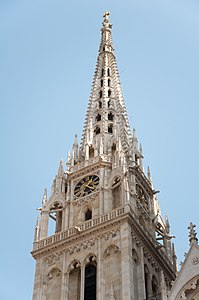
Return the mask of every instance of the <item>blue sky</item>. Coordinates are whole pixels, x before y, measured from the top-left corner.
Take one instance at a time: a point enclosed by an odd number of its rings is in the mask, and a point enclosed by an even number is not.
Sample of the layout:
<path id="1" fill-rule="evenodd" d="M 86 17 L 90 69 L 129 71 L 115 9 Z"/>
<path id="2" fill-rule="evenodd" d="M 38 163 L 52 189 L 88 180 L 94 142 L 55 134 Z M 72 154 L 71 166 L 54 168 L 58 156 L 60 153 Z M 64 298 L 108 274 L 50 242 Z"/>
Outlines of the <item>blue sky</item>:
<path id="1" fill-rule="evenodd" d="M 177 237 L 175 242 L 179 263 L 183 258 L 184 252 L 188 250 L 188 227 L 190 220 L 197 225 L 199 232 L 198 209 L 198 193 L 199 147 L 198 135 L 199 123 L 198 115 L 199 107 L 198 103 L 199 87 L 198 83 L 199 63 L 199 2 L 195 0 L 122 0 L 91 1 L 37 0 L 32 1 L 0 0 L 0 90 L 1 112 L 0 120 L 1 136 L 1 186 L 2 190 L 1 197 L 2 208 L 1 215 L 1 283 L 1 300 L 21 300 L 31 299 L 32 295 L 34 272 L 34 261 L 30 256 L 37 213 L 36 208 L 40 206 L 44 188 L 48 187 L 48 195 L 61 158 L 66 161 L 68 150 L 71 146 L 76 132 L 80 140 L 92 82 L 100 39 L 100 31 L 103 12 L 108 9 L 111 13 L 110 19 L 113 24 L 113 41 L 122 85 L 131 126 L 136 128 L 138 137 L 143 146 L 144 162 L 145 168 L 150 164 L 154 187 L 162 192 L 158 196 L 163 215 L 168 213 L 173 234 Z"/>

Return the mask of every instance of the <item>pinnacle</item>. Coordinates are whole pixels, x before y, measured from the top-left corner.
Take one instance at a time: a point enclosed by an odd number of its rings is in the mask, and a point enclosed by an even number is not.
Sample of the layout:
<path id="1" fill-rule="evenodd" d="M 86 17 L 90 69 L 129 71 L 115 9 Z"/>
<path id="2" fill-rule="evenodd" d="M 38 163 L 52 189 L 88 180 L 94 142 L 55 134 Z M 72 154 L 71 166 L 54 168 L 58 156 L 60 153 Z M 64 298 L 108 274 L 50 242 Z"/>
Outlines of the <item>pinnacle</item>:
<path id="1" fill-rule="evenodd" d="M 196 225 L 191 222 L 190 221 L 190 226 L 188 227 L 189 231 L 189 238 L 190 246 L 194 244 L 198 244 L 198 240 L 196 236 L 197 236 L 197 233 L 195 229 Z"/>

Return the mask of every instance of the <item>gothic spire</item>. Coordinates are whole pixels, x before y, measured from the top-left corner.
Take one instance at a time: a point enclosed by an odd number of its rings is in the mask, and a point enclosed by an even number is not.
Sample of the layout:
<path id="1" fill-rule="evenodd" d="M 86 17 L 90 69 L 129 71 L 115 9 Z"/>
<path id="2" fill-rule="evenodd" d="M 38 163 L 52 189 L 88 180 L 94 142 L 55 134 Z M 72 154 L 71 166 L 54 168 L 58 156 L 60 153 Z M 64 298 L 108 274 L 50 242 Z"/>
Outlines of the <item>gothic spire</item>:
<path id="1" fill-rule="evenodd" d="M 101 39 L 93 82 L 86 116 L 81 145 L 81 151 L 82 157 L 86 157 L 88 160 L 89 147 L 94 147 L 94 155 L 100 155 L 102 150 L 100 146 L 103 142 L 103 154 L 107 154 L 114 141 L 118 140 L 118 136 L 120 135 L 123 153 L 129 151 L 130 137 L 130 128 L 125 104 L 119 77 L 112 40 L 112 33 L 111 31 L 112 25 L 109 20 L 109 11 L 104 13 L 101 31 Z"/>

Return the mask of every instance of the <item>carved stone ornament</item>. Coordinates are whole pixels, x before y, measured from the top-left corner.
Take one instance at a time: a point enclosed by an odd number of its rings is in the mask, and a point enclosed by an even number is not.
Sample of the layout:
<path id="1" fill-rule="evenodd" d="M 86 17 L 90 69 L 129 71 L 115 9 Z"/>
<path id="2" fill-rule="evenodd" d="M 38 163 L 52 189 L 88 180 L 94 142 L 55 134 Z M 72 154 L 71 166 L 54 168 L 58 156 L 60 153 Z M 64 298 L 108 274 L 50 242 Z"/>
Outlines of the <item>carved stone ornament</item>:
<path id="1" fill-rule="evenodd" d="M 61 271 L 57 268 L 52 269 L 48 274 L 47 277 L 47 281 L 50 280 L 51 280 L 55 277 L 57 277 L 61 275 Z"/>
<path id="2" fill-rule="evenodd" d="M 58 253 L 52 254 L 44 258 L 44 261 L 47 262 L 47 263 L 49 266 L 55 264 L 60 263 L 62 253 L 60 250 Z"/>
<path id="3" fill-rule="evenodd" d="M 194 300 L 198 300 L 199 298 L 199 276 L 198 276 L 194 278 L 185 285 L 178 295 L 179 296 L 175 299 L 179 300 L 183 299 L 184 300 L 190 300 L 188 299 Z M 190 297 L 191 295 L 191 299 Z"/>
<path id="4" fill-rule="evenodd" d="M 107 249 L 106 249 L 104 253 L 104 257 L 106 257 L 110 255 L 119 251 L 120 251 L 118 246 L 114 245 L 109 246 Z"/>
<path id="5" fill-rule="evenodd" d="M 70 255 L 75 254 L 73 253 L 78 253 L 82 250 L 84 250 L 88 248 L 92 248 L 95 244 L 95 238 L 92 238 L 88 240 L 81 243 L 68 248 L 68 251 Z"/>
<path id="6" fill-rule="evenodd" d="M 96 200 L 98 200 L 99 196 L 99 192 L 98 191 L 94 193 L 93 194 L 88 196 L 84 196 L 84 197 L 78 200 L 79 199 L 74 199 L 73 203 L 72 201 L 73 205 L 74 206 L 78 206 L 78 207 L 82 205 L 83 204 L 87 204 Z"/>
<path id="7" fill-rule="evenodd" d="M 68 269 L 69 273 L 70 272 L 73 270 L 81 267 L 81 263 L 78 261 L 73 261 L 70 265 Z"/>
<path id="8" fill-rule="evenodd" d="M 96 255 L 92 254 L 89 254 L 85 260 L 85 263 L 96 262 L 97 260 L 97 259 Z"/>
<path id="9" fill-rule="evenodd" d="M 103 234 L 102 237 L 103 237 L 105 241 L 110 240 L 108 239 L 113 238 L 117 236 L 118 232 L 120 232 L 120 228 L 115 229 L 117 230 L 112 230 L 108 232 Z"/>
<path id="10" fill-rule="evenodd" d="M 192 264 L 195 265 L 199 264 L 199 257 L 194 257 L 192 261 Z"/>

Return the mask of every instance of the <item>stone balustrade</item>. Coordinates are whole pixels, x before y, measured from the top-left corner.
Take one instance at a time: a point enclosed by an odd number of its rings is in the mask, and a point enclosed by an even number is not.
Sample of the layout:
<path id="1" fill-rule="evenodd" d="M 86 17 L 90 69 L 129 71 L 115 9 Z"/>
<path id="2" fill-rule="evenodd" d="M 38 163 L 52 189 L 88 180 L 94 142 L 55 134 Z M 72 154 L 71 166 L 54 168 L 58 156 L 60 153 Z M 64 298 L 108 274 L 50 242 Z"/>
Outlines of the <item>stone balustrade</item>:
<path id="1" fill-rule="evenodd" d="M 77 226 L 60 232 L 41 240 L 34 243 L 33 247 L 33 251 L 38 250 L 44 247 L 60 241 L 65 239 L 76 234 L 78 230 L 80 232 L 81 232 L 85 230 L 90 229 L 94 227 L 107 221 L 112 220 L 117 217 L 122 215 L 126 212 L 125 211 L 124 207 L 123 207 L 105 214 L 96 218 L 87 221 L 82 224 L 78 225 Z"/>

